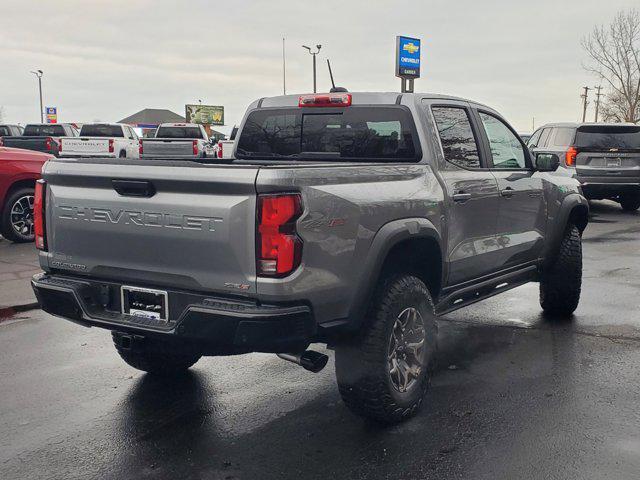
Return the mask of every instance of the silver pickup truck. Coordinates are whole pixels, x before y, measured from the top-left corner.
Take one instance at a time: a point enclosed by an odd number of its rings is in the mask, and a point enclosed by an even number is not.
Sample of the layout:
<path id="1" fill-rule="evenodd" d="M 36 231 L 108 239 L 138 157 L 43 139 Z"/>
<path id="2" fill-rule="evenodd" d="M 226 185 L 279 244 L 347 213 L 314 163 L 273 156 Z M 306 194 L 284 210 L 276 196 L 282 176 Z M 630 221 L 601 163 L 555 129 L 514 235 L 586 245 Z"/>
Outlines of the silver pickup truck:
<path id="1" fill-rule="evenodd" d="M 248 109 L 236 140 L 234 158 L 207 161 L 91 159 L 48 161 L 36 193 L 35 214 L 36 239 L 43 273 L 33 278 L 32 285 L 44 311 L 80 324 L 110 329 L 119 354 L 129 365 L 156 375 L 180 374 L 205 355 L 228 355 L 251 352 L 273 352 L 314 372 L 326 365 L 327 355 L 307 348 L 313 343 L 325 343 L 335 350 L 337 380 L 343 400 L 356 413 L 386 423 L 398 422 L 416 413 L 428 387 L 437 348 L 437 316 L 530 282 L 540 282 L 540 306 L 552 318 L 569 317 L 579 303 L 582 270 L 581 235 L 588 223 L 588 205 L 577 182 L 552 153 L 533 157 L 509 124 L 492 108 L 466 100 L 429 94 L 366 93 L 331 93 L 258 99 Z"/>
<path id="2" fill-rule="evenodd" d="M 176 123 L 166 123 L 158 126 L 154 138 L 142 138 L 139 142 L 139 154 L 141 158 L 185 159 L 194 158 L 204 158 L 207 156 L 206 151 L 210 141 L 208 136 L 203 126 L 198 124 Z"/>

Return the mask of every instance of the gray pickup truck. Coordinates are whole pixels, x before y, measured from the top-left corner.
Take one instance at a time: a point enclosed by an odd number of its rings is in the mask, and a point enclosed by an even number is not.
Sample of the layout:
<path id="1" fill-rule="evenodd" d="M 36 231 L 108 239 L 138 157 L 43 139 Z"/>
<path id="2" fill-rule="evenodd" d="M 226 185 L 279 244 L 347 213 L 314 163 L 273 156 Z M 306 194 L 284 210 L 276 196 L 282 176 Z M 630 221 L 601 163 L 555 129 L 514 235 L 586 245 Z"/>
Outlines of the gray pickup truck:
<path id="1" fill-rule="evenodd" d="M 167 123 L 159 125 L 153 138 L 141 138 L 139 141 L 139 154 L 141 158 L 184 159 L 199 158 L 203 158 L 207 156 L 206 151 L 210 144 L 210 140 L 203 126 L 198 124 L 180 123 Z"/>
<path id="2" fill-rule="evenodd" d="M 119 354 L 131 366 L 153 374 L 177 374 L 191 367 L 202 356 L 271 352 L 315 372 L 327 363 L 326 355 L 306 349 L 313 343 L 324 343 L 335 350 L 335 367 L 340 393 L 350 410 L 383 423 L 399 422 L 417 412 L 428 387 L 437 346 L 436 317 L 529 282 L 540 282 L 540 306 L 552 318 L 570 316 L 579 303 L 582 266 L 581 235 L 588 223 L 588 205 L 577 182 L 552 153 L 534 157 L 506 121 L 491 108 L 462 99 L 426 94 L 368 93 L 335 93 L 259 99 L 250 106 L 240 127 L 233 159 L 200 161 L 93 159 L 47 162 L 35 196 L 36 238 L 43 272 L 31 281 L 43 310 L 83 325 L 110 329 Z"/>
<path id="3" fill-rule="evenodd" d="M 78 137 L 78 132 L 71 124 L 28 124 L 24 129 L 22 134 L 17 136 L 6 136 L 1 140 L 4 147 L 18 148 L 48 153 L 58 156 L 62 137 Z"/>

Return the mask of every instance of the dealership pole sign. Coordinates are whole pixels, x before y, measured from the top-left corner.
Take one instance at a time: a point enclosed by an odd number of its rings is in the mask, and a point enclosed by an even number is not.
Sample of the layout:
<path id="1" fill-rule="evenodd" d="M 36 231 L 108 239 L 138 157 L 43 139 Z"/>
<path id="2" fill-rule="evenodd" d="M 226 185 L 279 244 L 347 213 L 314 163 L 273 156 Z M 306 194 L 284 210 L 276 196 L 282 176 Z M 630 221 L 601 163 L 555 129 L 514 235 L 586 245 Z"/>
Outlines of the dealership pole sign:
<path id="1" fill-rule="evenodd" d="M 47 107 L 45 108 L 46 116 L 46 123 L 53 123 L 53 124 L 57 123 L 57 107 Z"/>
<path id="2" fill-rule="evenodd" d="M 413 92 L 413 80 L 420 77 L 421 59 L 421 41 L 420 39 L 403 36 L 396 36 L 396 62 L 395 69 L 397 77 L 401 78 L 401 88 L 402 92 Z"/>
<path id="3" fill-rule="evenodd" d="M 224 106 L 216 106 L 196 104 L 187 104 L 185 107 L 185 118 L 188 123 L 194 123 L 206 125 L 224 125 Z"/>

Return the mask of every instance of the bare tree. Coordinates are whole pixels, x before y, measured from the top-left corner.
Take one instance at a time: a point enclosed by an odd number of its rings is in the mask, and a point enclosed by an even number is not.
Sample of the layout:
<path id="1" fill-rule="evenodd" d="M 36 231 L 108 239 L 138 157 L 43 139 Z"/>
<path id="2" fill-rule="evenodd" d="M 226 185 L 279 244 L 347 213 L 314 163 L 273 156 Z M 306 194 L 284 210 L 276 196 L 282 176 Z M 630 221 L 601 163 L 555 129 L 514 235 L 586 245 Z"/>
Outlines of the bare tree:
<path id="1" fill-rule="evenodd" d="M 596 74 L 608 85 L 610 93 L 603 105 L 603 118 L 611 120 L 626 121 L 636 123 L 640 121 L 640 12 L 635 9 L 619 11 L 609 26 L 597 26 L 581 43 L 591 60 L 591 64 L 584 67 L 589 71 Z"/>

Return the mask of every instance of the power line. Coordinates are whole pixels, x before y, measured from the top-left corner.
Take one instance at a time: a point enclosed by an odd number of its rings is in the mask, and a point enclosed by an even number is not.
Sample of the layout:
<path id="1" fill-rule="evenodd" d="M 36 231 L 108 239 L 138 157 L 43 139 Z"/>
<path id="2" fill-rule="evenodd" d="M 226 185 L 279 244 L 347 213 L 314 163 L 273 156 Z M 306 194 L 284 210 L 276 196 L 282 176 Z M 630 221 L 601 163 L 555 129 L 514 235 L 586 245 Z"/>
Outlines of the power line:
<path id="1" fill-rule="evenodd" d="M 592 89 L 586 86 L 585 86 L 583 87 L 584 91 L 584 93 L 580 96 L 583 100 L 583 109 L 582 122 L 584 123 L 586 120 L 586 113 L 588 102 L 588 92 Z"/>
<path id="2" fill-rule="evenodd" d="M 595 117 L 595 122 L 598 122 L 599 112 L 600 102 L 600 98 L 603 94 L 601 93 L 602 87 L 600 84 L 599 86 L 595 87 L 596 91 L 597 91 L 596 96 Z"/>

